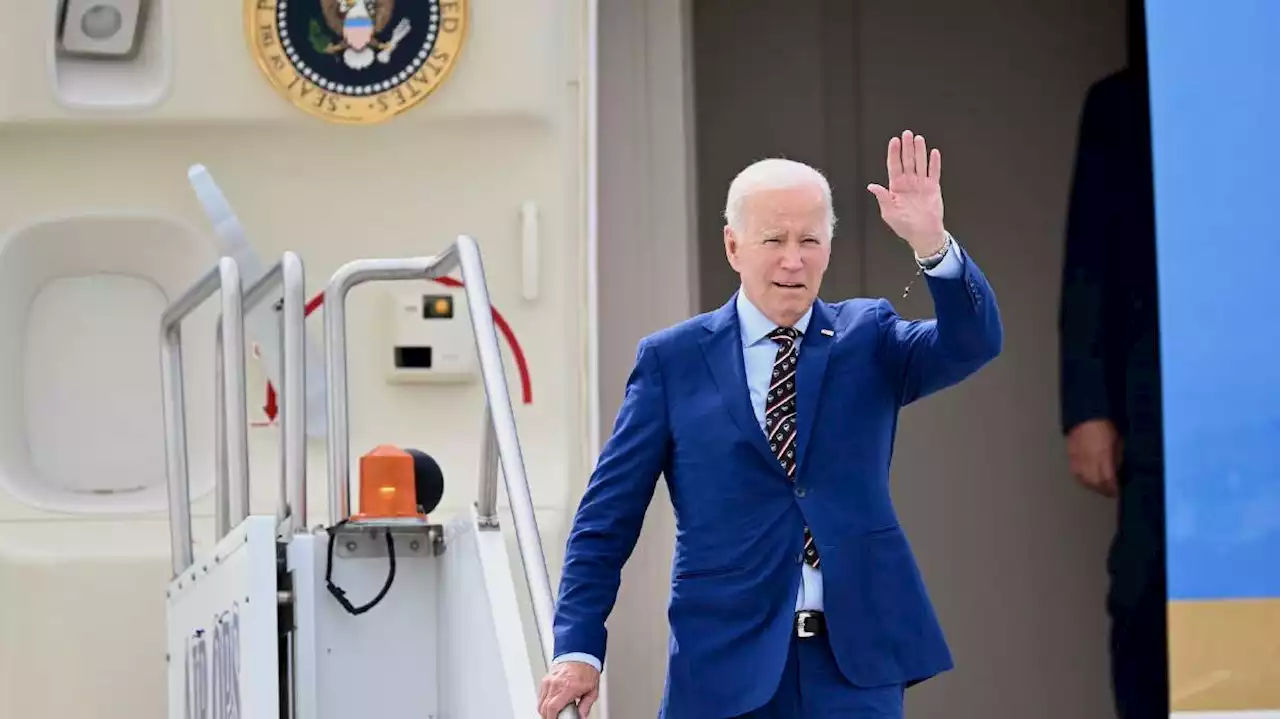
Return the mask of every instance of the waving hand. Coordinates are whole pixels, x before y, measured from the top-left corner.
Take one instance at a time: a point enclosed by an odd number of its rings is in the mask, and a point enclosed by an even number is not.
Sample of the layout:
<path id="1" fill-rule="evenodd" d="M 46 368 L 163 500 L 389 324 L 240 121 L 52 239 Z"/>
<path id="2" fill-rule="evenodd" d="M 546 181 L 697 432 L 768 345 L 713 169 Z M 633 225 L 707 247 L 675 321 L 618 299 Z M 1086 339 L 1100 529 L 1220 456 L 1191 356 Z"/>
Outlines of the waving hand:
<path id="1" fill-rule="evenodd" d="M 873 183 L 867 188 L 878 200 L 882 218 L 895 233 L 909 244 L 918 256 L 924 257 L 939 251 L 945 242 L 945 232 L 943 224 L 943 204 L 940 186 L 941 156 L 939 149 L 928 150 L 924 138 L 908 130 L 903 132 L 901 138 L 895 137 L 889 141 L 887 158 L 888 188 Z"/>

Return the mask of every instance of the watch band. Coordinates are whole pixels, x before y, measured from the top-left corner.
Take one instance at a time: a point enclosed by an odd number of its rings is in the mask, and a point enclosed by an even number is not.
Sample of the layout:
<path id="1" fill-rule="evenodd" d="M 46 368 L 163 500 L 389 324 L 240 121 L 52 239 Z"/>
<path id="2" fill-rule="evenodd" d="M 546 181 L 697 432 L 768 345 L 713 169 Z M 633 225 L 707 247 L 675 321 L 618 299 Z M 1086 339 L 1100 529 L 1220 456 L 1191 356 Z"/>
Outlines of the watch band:
<path id="1" fill-rule="evenodd" d="M 953 240 L 949 232 L 945 233 L 945 241 L 942 247 L 938 252 L 926 257 L 915 256 L 916 264 L 923 270 L 928 270 L 934 268 L 944 260 L 951 248 Z"/>

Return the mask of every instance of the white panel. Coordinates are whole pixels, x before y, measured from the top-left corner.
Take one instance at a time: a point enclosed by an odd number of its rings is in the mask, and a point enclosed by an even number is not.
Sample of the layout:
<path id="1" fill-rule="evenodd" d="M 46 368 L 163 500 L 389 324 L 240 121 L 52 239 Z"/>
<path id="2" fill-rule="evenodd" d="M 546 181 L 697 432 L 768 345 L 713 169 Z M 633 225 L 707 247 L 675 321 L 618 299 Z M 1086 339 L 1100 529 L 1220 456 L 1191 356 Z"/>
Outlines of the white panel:
<path id="1" fill-rule="evenodd" d="M 431 716 L 452 719 L 503 719 L 531 716 L 536 712 L 535 672 L 529 655 L 509 557 L 501 531 L 479 531 L 472 515 L 453 520 L 445 529 L 446 551 L 439 557 L 398 557 L 394 584 L 382 602 L 363 615 L 351 617 L 330 594 L 324 581 L 329 537 L 323 532 L 295 537 L 288 552 L 295 593 L 296 719 L 336 719 L 365 714 Z M 343 559 L 335 557 L 334 580 L 356 607 L 374 597 L 386 579 L 386 558 Z"/>
<path id="2" fill-rule="evenodd" d="M 325 582 L 328 542 L 327 532 L 295 536 L 288 553 L 295 594 L 297 719 L 344 719 L 367 716 L 437 716 L 439 690 L 438 589 L 440 582 L 440 559 L 430 556 L 413 556 L 398 539 L 395 576 L 391 588 L 378 604 L 363 614 L 352 616 L 331 595 Z M 335 552 L 332 579 L 354 607 L 364 606 L 378 594 L 387 579 L 389 565 L 387 557 L 345 558 Z"/>
<path id="3" fill-rule="evenodd" d="M 168 718 L 207 717 L 211 719 L 279 717 L 276 521 L 273 516 L 251 516 L 219 542 L 211 555 L 198 556 L 195 564 L 171 583 L 168 604 Z"/>
<path id="4" fill-rule="evenodd" d="M 501 531 L 479 531 L 473 516 L 455 520 L 446 526 L 446 551 L 444 555 L 444 581 L 441 585 L 441 617 L 440 628 L 442 647 L 441 684 L 444 689 L 441 707 L 443 714 L 451 719 L 491 719 L 533 716 L 536 712 L 535 674 L 530 662 L 509 559 Z"/>
<path id="5" fill-rule="evenodd" d="M 465 383 L 479 379 L 479 363 L 465 290 L 427 282 L 406 282 L 387 286 L 384 319 L 386 335 L 381 352 L 387 380 L 392 383 Z"/>
<path id="6" fill-rule="evenodd" d="M 27 320 L 25 371 L 25 404 L 28 440 L 35 470 L 40 479 L 74 492 L 130 492 L 165 483 L 165 463 L 162 433 L 160 385 L 156 379 L 159 338 L 156 321 L 168 303 L 160 288 L 146 279 L 116 274 L 58 278 L 45 285 L 34 298 Z"/>

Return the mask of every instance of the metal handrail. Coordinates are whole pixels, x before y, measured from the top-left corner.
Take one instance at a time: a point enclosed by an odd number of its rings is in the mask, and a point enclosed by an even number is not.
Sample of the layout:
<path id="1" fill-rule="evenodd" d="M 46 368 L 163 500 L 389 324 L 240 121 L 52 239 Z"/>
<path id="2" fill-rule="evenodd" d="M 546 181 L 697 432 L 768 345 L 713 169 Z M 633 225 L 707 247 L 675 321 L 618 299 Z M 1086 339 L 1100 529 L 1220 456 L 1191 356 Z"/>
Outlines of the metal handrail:
<path id="1" fill-rule="evenodd" d="M 294 534 L 306 525 L 305 352 L 305 275 L 302 261 L 296 253 L 287 250 L 280 260 L 244 293 L 241 310 L 248 312 L 272 296 L 276 287 L 283 284 L 283 300 L 279 307 L 283 341 L 281 368 L 282 381 L 280 427 L 283 450 L 281 454 L 281 471 L 276 515 L 278 523 L 285 522 L 285 535 Z M 243 472 L 233 515 L 228 464 L 230 460 L 226 439 L 233 426 L 225 410 L 225 371 L 222 324 L 219 320 L 215 336 L 216 456 L 216 533 L 221 538 L 249 515 L 249 476 L 247 451 L 238 458 Z M 247 449 L 247 427 L 243 422 L 235 432 L 245 432 Z"/>
<path id="2" fill-rule="evenodd" d="M 190 491 L 181 346 L 181 322 L 218 290 L 221 295 L 220 329 L 227 339 L 221 358 L 229 370 L 230 386 L 223 386 L 222 399 L 231 409 L 231 417 L 246 431 L 230 434 L 237 455 L 246 457 L 246 463 L 234 465 L 232 474 L 238 482 L 247 476 L 247 411 L 245 394 L 244 329 L 242 307 L 243 291 L 239 267 L 233 259 L 225 257 L 165 310 L 160 323 L 162 385 L 166 448 L 166 465 L 171 535 L 171 559 L 175 577 L 186 570 L 194 561 L 191 525 Z"/>
<path id="3" fill-rule="evenodd" d="M 371 281 L 420 280 L 441 277 L 460 267 L 487 400 L 485 448 L 495 444 L 515 522 L 516 537 L 531 598 L 541 646 L 546 663 L 550 666 L 554 644 L 552 629 L 554 600 L 521 451 L 479 248 L 474 239 L 462 234 L 448 249 L 434 257 L 355 260 L 344 265 L 333 275 L 325 291 L 325 345 L 328 391 L 329 520 L 334 526 L 350 515 L 350 448 L 346 356 L 346 296 L 355 285 Z M 481 478 L 478 515 L 496 515 L 496 472 L 487 471 Z M 578 711 L 572 703 L 559 714 L 562 719 L 577 719 Z"/>

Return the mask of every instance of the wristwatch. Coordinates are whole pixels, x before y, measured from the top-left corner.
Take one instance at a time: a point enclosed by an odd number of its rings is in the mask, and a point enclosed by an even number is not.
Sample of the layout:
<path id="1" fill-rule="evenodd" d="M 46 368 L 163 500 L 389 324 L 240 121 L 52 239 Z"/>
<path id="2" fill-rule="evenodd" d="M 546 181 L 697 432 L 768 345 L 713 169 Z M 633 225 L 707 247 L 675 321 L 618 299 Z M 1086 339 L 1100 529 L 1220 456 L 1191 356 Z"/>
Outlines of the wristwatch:
<path id="1" fill-rule="evenodd" d="M 916 263 L 921 270 L 928 270 L 933 268 L 940 264 L 947 255 L 951 248 L 953 242 L 953 238 L 949 232 L 945 232 L 945 242 L 942 248 L 937 252 L 926 257 L 915 256 Z"/>

